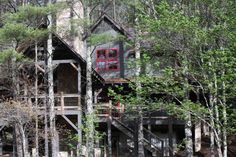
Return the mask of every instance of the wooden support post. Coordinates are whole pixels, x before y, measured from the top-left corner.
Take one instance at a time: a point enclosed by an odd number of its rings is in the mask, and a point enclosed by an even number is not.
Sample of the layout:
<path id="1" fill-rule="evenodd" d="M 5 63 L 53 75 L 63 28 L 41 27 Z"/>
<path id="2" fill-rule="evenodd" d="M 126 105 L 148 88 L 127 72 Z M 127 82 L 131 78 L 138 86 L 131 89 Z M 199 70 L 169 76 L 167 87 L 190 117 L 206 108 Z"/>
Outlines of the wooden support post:
<path id="1" fill-rule="evenodd" d="M 81 130 L 82 122 L 81 117 L 82 119 L 82 112 L 80 111 L 78 111 L 77 122 L 78 129 L 77 130 L 78 141 L 77 146 L 77 157 L 78 157 L 80 156 L 80 152 L 79 151 L 82 145 L 82 131 Z"/>
<path id="2" fill-rule="evenodd" d="M 172 157 L 173 157 L 173 126 L 172 119 L 173 118 L 169 117 L 168 122 L 168 129 L 169 143 L 169 156 Z"/>
<path id="3" fill-rule="evenodd" d="M 82 145 L 82 133 L 81 129 L 82 123 L 82 114 L 81 99 L 81 89 L 82 91 L 81 86 L 81 68 L 79 64 L 78 63 L 77 70 L 78 74 L 77 77 L 78 89 L 78 93 L 80 96 L 78 98 L 78 109 L 79 109 L 77 117 L 77 124 L 78 128 L 77 133 L 78 138 L 77 149 L 77 157 L 81 156 L 80 155 L 80 152 L 79 151 Z"/>
<path id="4" fill-rule="evenodd" d="M 107 136 L 108 140 L 107 138 L 108 144 L 108 157 L 112 157 L 112 139 L 111 124 L 111 116 L 109 116 L 107 123 L 108 131 L 107 129 L 108 133 L 107 131 Z"/>
<path id="5" fill-rule="evenodd" d="M 112 116 L 112 101 L 110 99 L 109 104 L 108 110 L 110 111 L 108 111 L 109 117 L 110 119 Z"/>
<path id="6" fill-rule="evenodd" d="M 102 92 L 102 88 L 94 92 L 94 98 L 95 96 L 94 100 L 94 103 L 97 104 L 98 102 L 98 95 Z"/>
<path id="7" fill-rule="evenodd" d="M 63 116 L 64 114 L 64 93 L 62 91 L 61 93 L 60 99 L 61 103 L 61 110 Z"/>

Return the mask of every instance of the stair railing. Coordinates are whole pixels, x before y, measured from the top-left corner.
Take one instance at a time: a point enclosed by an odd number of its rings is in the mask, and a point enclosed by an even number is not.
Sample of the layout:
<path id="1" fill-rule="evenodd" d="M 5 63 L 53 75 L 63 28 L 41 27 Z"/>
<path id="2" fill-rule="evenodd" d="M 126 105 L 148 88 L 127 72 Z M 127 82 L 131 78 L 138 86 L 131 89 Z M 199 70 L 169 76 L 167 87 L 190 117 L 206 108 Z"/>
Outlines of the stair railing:
<path id="1" fill-rule="evenodd" d="M 144 139 L 146 139 L 151 147 L 155 148 L 161 156 L 164 156 L 164 141 L 160 138 L 158 137 L 153 133 L 147 129 L 145 128 L 143 128 L 143 133 Z"/>

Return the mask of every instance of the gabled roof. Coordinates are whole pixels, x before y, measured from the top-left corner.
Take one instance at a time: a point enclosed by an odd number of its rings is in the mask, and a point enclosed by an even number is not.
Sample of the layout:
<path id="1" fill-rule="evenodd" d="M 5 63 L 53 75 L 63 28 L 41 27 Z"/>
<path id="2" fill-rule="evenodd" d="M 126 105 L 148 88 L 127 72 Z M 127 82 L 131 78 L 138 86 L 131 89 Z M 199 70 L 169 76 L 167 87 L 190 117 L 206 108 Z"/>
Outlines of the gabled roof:
<path id="1" fill-rule="evenodd" d="M 82 68 L 86 69 L 87 64 L 85 60 L 84 60 L 80 54 L 79 54 L 66 43 L 67 42 L 63 40 L 58 34 L 54 33 L 53 33 L 52 37 L 53 41 L 53 46 L 56 47 L 54 53 L 59 53 L 59 51 L 57 51 L 58 45 L 60 48 L 60 46 L 68 52 L 71 57 L 76 60 L 80 64 Z M 30 51 L 30 50 L 32 46 L 32 45 L 30 46 L 26 43 L 25 42 L 23 48 L 22 48 L 18 50 L 24 52 L 25 56 L 26 55 L 31 52 Z M 103 84 L 104 83 L 104 79 L 93 69 L 92 73 L 94 77 L 98 80 Z M 83 75 L 86 75 L 86 70 L 82 70 L 83 74 L 84 73 Z M 43 41 L 44 40 L 40 41 L 43 42 Z M 55 55 L 57 54 L 53 54 Z"/>
<path id="2" fill-rule="evenodd" d="M 84 35 L 82 39 L 82 40 L 86 40 L 95 30 L 102 22 L 103 21 L 107 23 L 109 25 L 116 31 L 125 36 L 128 38 L 132 38 L 132 35 L 125 29 L 120 25 L 111 17 L 104 12 L 92 26 L 90 26 L 89 31 L 86 33 Z"/>
<path id="3" fill-rule="evenodd" d="M 70 51 L 74 57 L 78 60 L 82 67 L 86 68 L 86 64 L 87 65 L 85 60 L 83 59 L 81 55 L 77 53 L 74 49 L 71 49 L 71 48 L 60 36 L 55 33 L 53 33 L 53 39 L 55 40 L 59 40 L 69 51 L 70 49 Z M 92 73 L 94 77 L 103 83 L 104 83 L 104 79 L 93 69 Z"/>
<path id="4" fill-rule="evenodd" d="M 54 33 L 53 34 L 53 39 L 56 40 L 60 41 L 67 49 L 71 51 L 73 55 L 77 58 L 80 63 L 85 64 L 86 64 L 86 62 L 79 53 L 78 53 L 67 44 L 66 41 L 63 40 L 58 34 Z"/>

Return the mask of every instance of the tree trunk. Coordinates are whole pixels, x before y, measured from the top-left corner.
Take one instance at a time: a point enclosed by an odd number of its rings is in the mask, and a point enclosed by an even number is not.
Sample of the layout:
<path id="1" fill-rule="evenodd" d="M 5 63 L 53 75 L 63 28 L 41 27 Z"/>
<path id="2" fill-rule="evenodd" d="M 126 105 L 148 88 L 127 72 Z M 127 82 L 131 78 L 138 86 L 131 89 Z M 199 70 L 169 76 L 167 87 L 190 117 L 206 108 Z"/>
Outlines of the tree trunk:
<path id="1" fill-rule="evenodd" d="M 138 131 L 137 129 L 138 135 L 138 157 L 143 157 L 145 156 L 144 152 L 143 137 L 143 118 L 142 107 L 141 105 L 143 104 L 137 104 L 138 114 Z M 139 39 L 140 31 L 141 30 L 136 30 L 136 33 L 137 35 L 135 39 L 135 54 L 137 63 L 136 64 L 136 77 L 139 77 L 141 73 L 141 60 L 140 43 Z M 137 92 L 142 88 L 141 85 L 140 81 L 137 78 L 136 83 Z M 139 25 L 138 20 L 138 18 L 136 18 L 135 21 L 137 26 Z M 139 97 L 139 93 L 137 93 L 137 98 Z"/>
<path id="2" fill-rule="evenodd" d="M 94 117 L 93 104 L 92 99 L 93 101 L 92 88 L 92 59 L 91 57 L 92 51 L 91 47 L 89 47 L 87 53 L 87 79 L 86 94 L 87 106 L 86 125 L 88 132 L 86 144 L 87 144 L 87 157 L 93 157 L 94 155 Z"/>
<path id="3" fill-rule="evenodd" d="M 223 132 L 223 157 L 227 157 L 227 148 L 228 150 L 227 145 L 227 134 L 226 130 L 227 124 L 227 116 L 226 105 L 226 101 L 225 88 L 225 84 L 224 80 L 222 84 L 223 88 L 222 86 L 223 90 L 223 95 L 222 93 L 223 97 L 223 130 L 222 128 Z M 224 77 L 224 73 L 223 71 L 223 75 Z"/>
<path id="4" fill-rule="evenodd" d="M 215 143 L 214 133 L 213 129 L 215 126 L 213 114 L 213 107 L 214 109 L 213 104 L 213 97 L 211 92 L 209 97 L 210 111 L 211 111 L 210 115 L 211 113 L 210 117 L 211 115 L 210 122 L 211 127 L 210 130 L 210 147 L 211 157 L 215 157 L 215 153 L 214 149 Z M 209 85 L 211 86 L 210 88 L 213 86 Z"/>
<path id="5" fill-rule="evenodd" d="M 53 53 L 52 36 L 52 18 L 52 14 L 49 14 L 48 16 L 48 20 L 49 24 L 48 27 L 49 33 L 47 43 L 47 53 L 48 51 L 47 61 L 48 71 L 47 69 L 48 77 L 48 97 L 49 113 L 49 117 L 50 133 L 51 141 L 52 157 L 57 157 L 58 155 L 57 149 L 57 145 L 56 130 L 55 122 L 54 101 L 54 90 L 53 73 L 53 66 L 52 62 L 53 58 Z M 52 4 L 51 0 L 49 0 L 48 4 Z"/>
<path id="6" fill-rule="evenodd" d="M 35 157 L 39 157 L 39 144 L 38 146 L 39 142 L 38 127 L 38 70 L 37 66 L 38 58 L 38 49 L 37 40 L 35 43 L 35 105 L 36 109 L 35 124 L 35 146 L 36 152 Z"/>
<path id="7" fill-rule="evenodd" d="M 15 133 L 16 147 L 16 151 L 17 157 L 24 157 L 23 154 L 22 141 L 21 134 L 19 128 L 17 124 L 15 124 Z"/>
<path id="8" fill-rule="evenodd" d="M 29 157 L 29 154 L 27 144 L 27 140 L 24 129 L 22 124 L 20 124 L 19 123 L 18 128 L 20 132 L 21 136 L 22 141 L 21 139 L 22 143 L 22 153 L 23 157 Z"/>
<path id="9" fill-rule="evenodd" d="M 186 119 L 185 128 L 186 145 L 186 157 L 193 157 L 193 143 L 192 138 L 193 140 L 192 131 L 192 123 L 190 111 L 187 111 L 185 119 Z M 183 66 L 184 66 L 183 73 L 185 77 L 184 80 L 184 85 L 185 99 L 188 100 L 189 100 L 189 85 L 187 76 L 188 74 L 188 61 L 187 56 L 184 56 L 184 61 L 185 59 Z"/>
<path id="10" fill-rule="evenodd" d="M 222 157 L 221 142 L 221 138 L 220 140 L 221 134 L 220 121 L 219 116 L 219 112 L 217 99 L 218 95 L 218 88 L 217 79 L 216 72 L 214 72 L 214 91 L 213 102 L 215 113 L 215 120 L 216 118 L 215 125 L 216 129 L 217 137 L 219 137 L 219 139 L 215 138 L 216 140 L 217 149 L 218 155 L 220 157 Z"/>
<path id="11" fill-rule="evenodd" d="M 193 149 L 192 134 L 192 129 L 191 131 L 192 127 L 191 117 L 190 113 L 187 113 L 186 118 L 185 130 L 186 142 L 186 157 L 193 157 Z"/>
<path id="12" fill-rule="evenodd" d="M 143 132 L 143 115 L 142 110 L 140 106 L 138 106 L 138 157 L 145 157 L 144 151 L 143 140 L 144 137 Z"/>

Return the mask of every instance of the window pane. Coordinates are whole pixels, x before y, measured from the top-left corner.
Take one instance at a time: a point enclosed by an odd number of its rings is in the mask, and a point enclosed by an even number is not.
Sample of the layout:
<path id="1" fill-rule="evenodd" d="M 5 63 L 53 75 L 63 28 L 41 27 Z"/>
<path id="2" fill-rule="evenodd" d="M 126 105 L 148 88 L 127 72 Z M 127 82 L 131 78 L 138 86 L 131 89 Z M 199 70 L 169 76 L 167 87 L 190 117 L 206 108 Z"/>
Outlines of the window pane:
<path id="1" fill-rule="evenodd" d="M 110 49 L 109 52 L 108 57 L 111 58 L 117 58 L 117 50 L 115 49 Z"/>
<path id="2" fill-rule="evenodd" d="M 106 68 L 106 62 L 97 62 L 97 69 L 100 70 L 105 70 Z"/>
<path id="3" fill-rule="evenodd" d="M 105 59 L 106 57 L 106 51 L 104 50 L 98 50 L 97 53 L 97 59 Z"/>
<path id="4" fill-rule="evenodd" d="M 118 62 L 116 61 L 109 61 L 108 64 L 108 70 L 114 70 L 118 69 Z"/>

